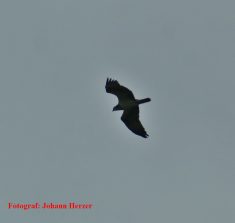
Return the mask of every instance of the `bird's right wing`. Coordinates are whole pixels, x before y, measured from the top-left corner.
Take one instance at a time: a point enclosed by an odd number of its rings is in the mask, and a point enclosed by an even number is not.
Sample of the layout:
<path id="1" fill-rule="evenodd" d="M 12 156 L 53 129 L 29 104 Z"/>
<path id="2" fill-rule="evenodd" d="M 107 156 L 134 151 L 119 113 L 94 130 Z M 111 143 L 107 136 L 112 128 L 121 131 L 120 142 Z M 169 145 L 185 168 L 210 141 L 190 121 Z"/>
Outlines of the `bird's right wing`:
<path id="1" fill-rule="evenodd" d="M 110 93 L 116 95 L 118 97 L 119 101 L 124 100 L 135 100 L 135 98 L 132 92 L 133 91 L 131 91 L 127 88 L 119 84 L 117 80 L 113 80 L 109 78 L 108 77 L 106 83 L 105 88 L 107 93 Z"/>
<path id="2" fill-rule="evenodd" d="M 140 107 L 136 106 L 130 109 L 124 110 L 123 115 L 122 113 L 121 119 L 127 127 L 130 130 L 134 133 L 145 138 L 147 138 L 149 136 L 142 125 L 139 119 L 139 108 Z"/>

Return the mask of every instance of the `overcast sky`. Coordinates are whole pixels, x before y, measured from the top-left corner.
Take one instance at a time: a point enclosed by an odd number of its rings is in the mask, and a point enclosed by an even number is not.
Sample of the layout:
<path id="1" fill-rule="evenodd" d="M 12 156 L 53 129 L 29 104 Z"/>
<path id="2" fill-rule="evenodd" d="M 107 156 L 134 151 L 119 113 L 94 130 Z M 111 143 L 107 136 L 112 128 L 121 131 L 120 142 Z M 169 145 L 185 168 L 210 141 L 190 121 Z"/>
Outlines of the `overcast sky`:
<path id="1" fill-rule="evenodd" d="M 149 0 L 99 0 L 39 0 L 19 0 L 0 1 L 0 144 L 0 201 L 0 222 L 38 223 L 45 222 L 54 222 L 141 223 L 145 222 L 178 223 L 210 223 L 235 222 L 235 105 L 234 100 L 235 90 L 235 2 L 228 0 L 161 0 L 157 1 Z M 116 97 L 106 93 L 104 87 L 107 76 L 116 79 L 121 83 L 131 89 L 137 98 L 151 97 L 152 101 L 141 106 L 140 119 L 150 137 L 145 139 L 135 135 L 127 129 L 120 119 L 121 112 L 112 112 L 112 108 L 118 103 Z M 70 202 L 91 203 L 95 206 L 90 210 L 8 210 L 7 202 L 24 203 L 44 202 L 65 203 Z"/>

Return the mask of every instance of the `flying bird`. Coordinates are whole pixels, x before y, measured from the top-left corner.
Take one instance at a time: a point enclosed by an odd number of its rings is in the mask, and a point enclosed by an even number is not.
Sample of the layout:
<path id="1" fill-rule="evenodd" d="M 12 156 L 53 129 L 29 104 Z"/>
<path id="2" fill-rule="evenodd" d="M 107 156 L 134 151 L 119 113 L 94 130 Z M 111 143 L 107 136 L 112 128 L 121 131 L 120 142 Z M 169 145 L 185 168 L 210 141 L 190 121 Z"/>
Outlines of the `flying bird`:
<path id="1" fill-rule="evenodd" d="M 139 104 L 140 104 L 152 101 L 151 100 L 150 98 L 140 99 L 141 100 L 135 99 L 134 95 L 131 90 L 119 84 L 117 80 L 113 80 L 109 78 L 107 78 L 105 88 L 107 93 L 115 94 L 118 98 L 118 103 L 117 105 L 113 107 L 113 111 L 122 110 L 123 110 L 123 115 L 122 113 L 121 119 L 127 127 L 130 130 L 134 133 L 145 138 L 149 136 L 146 132 L 139 119 Z"/>

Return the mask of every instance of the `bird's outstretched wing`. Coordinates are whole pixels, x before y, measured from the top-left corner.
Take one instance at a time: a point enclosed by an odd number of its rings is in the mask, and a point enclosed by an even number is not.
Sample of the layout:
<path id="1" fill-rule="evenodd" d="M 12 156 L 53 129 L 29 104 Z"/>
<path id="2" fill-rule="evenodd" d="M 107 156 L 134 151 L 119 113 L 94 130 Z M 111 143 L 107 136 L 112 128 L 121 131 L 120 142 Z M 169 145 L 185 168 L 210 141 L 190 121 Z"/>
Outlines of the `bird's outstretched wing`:
<path id="1" fill-rule="evenodd" d="M 139 119 L 139 108 L 138 106 L 132 107 L 134 108 L 124 110 L 123 115 L 122 113 L 121 119 L 127 127 L 130 130 L 134 133 L 145 138 L 147 138 L 149 136 L 146 132 Z"/>
<path id="2" fill-rule="evenodd" d="M 113 80 L 109 78 L 108 77 L 106 83 L 105 88 L 107 93 L 110 93 L 116 95 L 118 97 L 119 101 L 124 100 L 135 100 L 135 98 L 132 92 L 133 91 L 131 91 L 127 88 L 119 84 L 117 80 Z"/>

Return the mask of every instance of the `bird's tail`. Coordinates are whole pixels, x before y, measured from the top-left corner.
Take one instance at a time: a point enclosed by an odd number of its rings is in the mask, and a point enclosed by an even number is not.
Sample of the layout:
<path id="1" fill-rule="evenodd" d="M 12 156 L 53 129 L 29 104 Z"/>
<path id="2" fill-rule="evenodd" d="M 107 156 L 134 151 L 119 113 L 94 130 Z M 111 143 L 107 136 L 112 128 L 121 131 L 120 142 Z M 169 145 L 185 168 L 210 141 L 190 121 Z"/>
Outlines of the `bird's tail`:
<path id="1" fill-rule="evenodd" d="M 138 104 L 147 103 L 145 102 L 150 102 L 152 100 L 149 98 L 144 98 L 146 99 L 142 99 L 138 100 Z"/>

